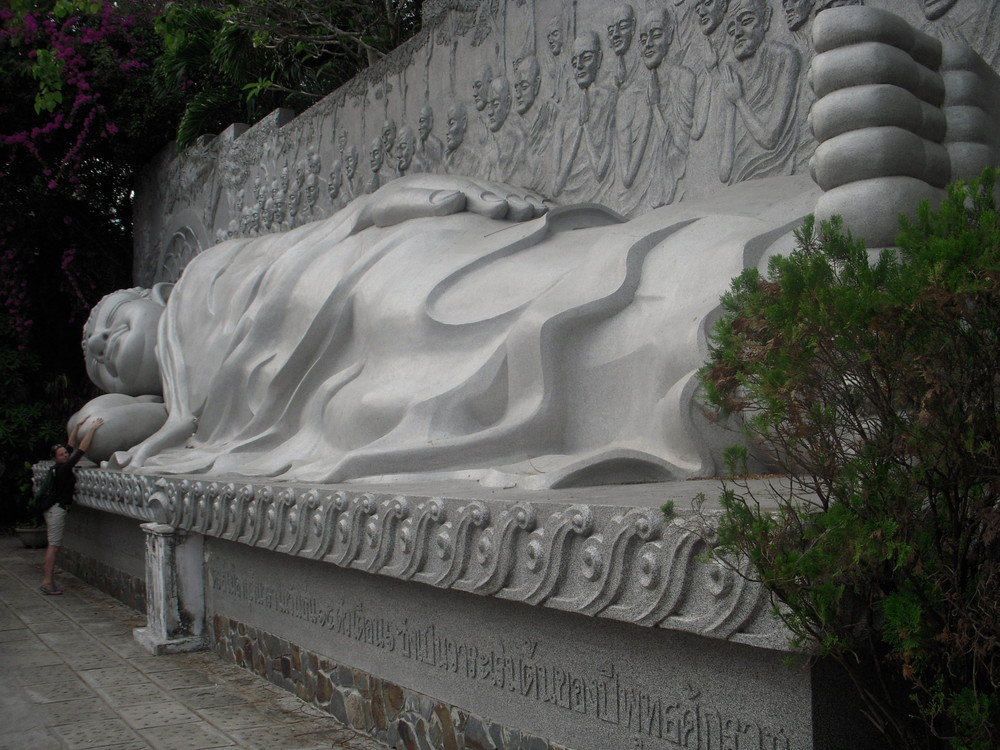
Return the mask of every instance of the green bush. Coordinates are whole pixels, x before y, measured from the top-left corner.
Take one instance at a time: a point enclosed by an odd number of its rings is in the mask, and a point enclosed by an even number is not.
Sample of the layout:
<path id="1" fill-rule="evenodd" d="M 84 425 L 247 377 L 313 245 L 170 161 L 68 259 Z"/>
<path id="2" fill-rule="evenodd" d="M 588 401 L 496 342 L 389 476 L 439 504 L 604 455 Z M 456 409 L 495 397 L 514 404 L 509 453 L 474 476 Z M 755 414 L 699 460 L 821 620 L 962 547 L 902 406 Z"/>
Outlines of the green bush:
<path id="1" fill-rule="evenodd" d="M 938 211 L 921 206 L 915 222 L 903 220 L 897 248 L 874 257 L 835 220 L 816 225 L 811 216 L 797 233 L 796 251 L 771 260 L 766 275 L 750 268 L 735 280 L 723 300 L 724 314 L 713 334 L 710 359 L 700 372 L 708 403 L 724 414 L 739 414 L 750 438 L 773 452 L 792 477 L 791 490 L 773 507 L 762 507 L 749 492 L 730 487 L 723 496 L 725 514 L 718 529 L 721 553 L 748 557 L 760 579 L 777 600 L 776 611 L 801 644 L 839 661 L 855 681 L 872 721 L 894 748 L 947 747 L 978 750 L 1000 746 L 1000 506 L 1000 228 L 994 196 L 995 173 L 989 170 L 978 180 L 953 185 Z"/>

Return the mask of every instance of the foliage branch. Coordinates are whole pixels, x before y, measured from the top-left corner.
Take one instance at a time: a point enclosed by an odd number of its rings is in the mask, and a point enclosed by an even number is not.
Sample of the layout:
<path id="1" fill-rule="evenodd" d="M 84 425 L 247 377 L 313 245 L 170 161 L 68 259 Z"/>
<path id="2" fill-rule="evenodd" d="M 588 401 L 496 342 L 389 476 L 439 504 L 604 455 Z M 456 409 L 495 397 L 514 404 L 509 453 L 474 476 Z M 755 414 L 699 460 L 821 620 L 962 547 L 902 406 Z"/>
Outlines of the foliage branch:
<path id="1" fill-rule="evenodd" d="M 750 268 L 735 280 L 723 300 L 724 315 L 714 330 L 708 363 L 699 371 L 709 404 L 724 414 L 740 414 L 750 439 L 770 449 L 792 477 L 790 488 L 770 507 L 743 487 L 731 486 L 722 497 L 725 512 L 718 529 L 719 553 L 744 557 L 777 601 L 776 612 L 799 642 L 839 661 L 855 681 L 869 716 L 891 747 L 908 748 L 948 746 L 958 749 L 985 750 L 1000 744 L 1000 363 L 1000 233 L 994 196 L 995 172 L 987 171 L 980 179 L 951 186 L 939 211 L 922 204 L 914 221 L 902 220 L 898 248 L 873 256 L 835 220 L 817 225 L 811 216 L 796 234 L 797 248 L 789 256 L 771 258 L 766 275 Z"/>
<path id="2" fill-rule="evenodd" d="M 298 111 L 318 101 L 401 43 L 420 28 L 420 1 L 392 0 L 375 3 L 359 0 L 331 3 L 320 0 L 210 0 L 206 2 L 170 2 L 155 23 L 163 45 L 163 55 L 158 59 L 156 81 L 160 98 L 181 100 L 183 111 L 177 130 L 177 144 L 187 146 L 205 133 L 219 132 L 233 122 L 254 122 L 276 108 L 285 107 Z"/>

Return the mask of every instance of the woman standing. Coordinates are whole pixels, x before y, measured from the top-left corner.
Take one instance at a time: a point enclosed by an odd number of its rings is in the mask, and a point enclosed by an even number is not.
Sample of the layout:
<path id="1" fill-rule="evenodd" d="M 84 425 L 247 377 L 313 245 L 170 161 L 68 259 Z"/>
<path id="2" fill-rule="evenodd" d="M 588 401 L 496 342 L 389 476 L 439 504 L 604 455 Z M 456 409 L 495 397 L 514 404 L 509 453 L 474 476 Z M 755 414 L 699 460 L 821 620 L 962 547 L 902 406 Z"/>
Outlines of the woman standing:
<path id="1" fill-rule="evenodd" d="M 87 420 L 86 416 L 75 425 L 66 445 L 58 444 L 52 447 L 50 454 L 55 463 L 53 483 L 57 502 L 44 515 L 47 527 L 48 542 L 43 569 L 43 579 L 40 589 L 44 595 L 59 595 L 63 593 L 54 582 L 54 572 L 56 557 L 61 546 L 67 510 L 73 501 L 76 479 L 73 471 L 76 464 L 83 456 L 90 445 L 95 432 L 105 421 L 101 418 L 94 419 L 83 439 L 77 446 L 77 439 L 80 428 Z"/>

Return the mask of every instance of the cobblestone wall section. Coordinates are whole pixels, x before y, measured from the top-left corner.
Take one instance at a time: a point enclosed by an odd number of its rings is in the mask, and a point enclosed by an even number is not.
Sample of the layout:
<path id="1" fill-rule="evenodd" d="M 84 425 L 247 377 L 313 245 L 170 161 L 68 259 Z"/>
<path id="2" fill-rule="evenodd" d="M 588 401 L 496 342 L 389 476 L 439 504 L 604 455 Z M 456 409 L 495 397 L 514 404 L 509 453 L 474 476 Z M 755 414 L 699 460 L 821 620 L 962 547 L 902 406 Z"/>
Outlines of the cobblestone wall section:
<path id="1" fill-rule="evenodd" d="M 504 726 L 362 671 L 327 659 L 268 632 L 216 614 L 211 620 L 209 644 L 221 658 L 247 669 L 320 708 L 347 725 L 399 750 L 421 750 L 428 747 L 449 750 L 570 750 L 564 747 Z"/>

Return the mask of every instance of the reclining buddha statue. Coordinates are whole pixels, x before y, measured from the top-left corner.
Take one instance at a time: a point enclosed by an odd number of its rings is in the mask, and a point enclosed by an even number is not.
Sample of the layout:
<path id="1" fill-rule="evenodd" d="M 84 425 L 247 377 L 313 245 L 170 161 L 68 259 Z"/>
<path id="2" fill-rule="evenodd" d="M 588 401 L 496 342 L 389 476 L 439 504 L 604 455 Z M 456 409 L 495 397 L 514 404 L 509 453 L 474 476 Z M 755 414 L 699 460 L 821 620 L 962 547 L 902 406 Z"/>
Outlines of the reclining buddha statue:
<path id="1" fill-rule="evenodd" d="M 106 419 L 90 451 L 125 472 L 232 475 L 321 483 L 452 478 L 475 479 L 488 486 L 534 489 L 712 476 L 722 470 L 721 454 L 738 436 L 705 418 L 698 401 L 696 372 L 706 356 L 708 335 L 733 276 L 795 246 L 792 234 L 807 214 L 838 215 L 872 246 L 891 246 L 898 213 L 937 197 L 949 180 L 974 176 L 1000 153 L 995 139 L 1000 80 L 971 50 L 957 42 L 940 43 L 883 10 L 858 7 L 831 9 L 816 18 L 811 82 L 818 98 L 810 117 L 818 143 L 811 174 L 744 182 L 710 197 L 668 205 L 628 221 L 597 204 L 555 206 L 517 187 L 426 173 L 391 181 L 373 194 L 361 196 L 331 217 L 283 233 L 224 241 L 193 258 L 174 287 L 115 292 L 96 306 L 85 329 L 84 349 L 93 381 L 109 392 L 80 412 Z"/>

